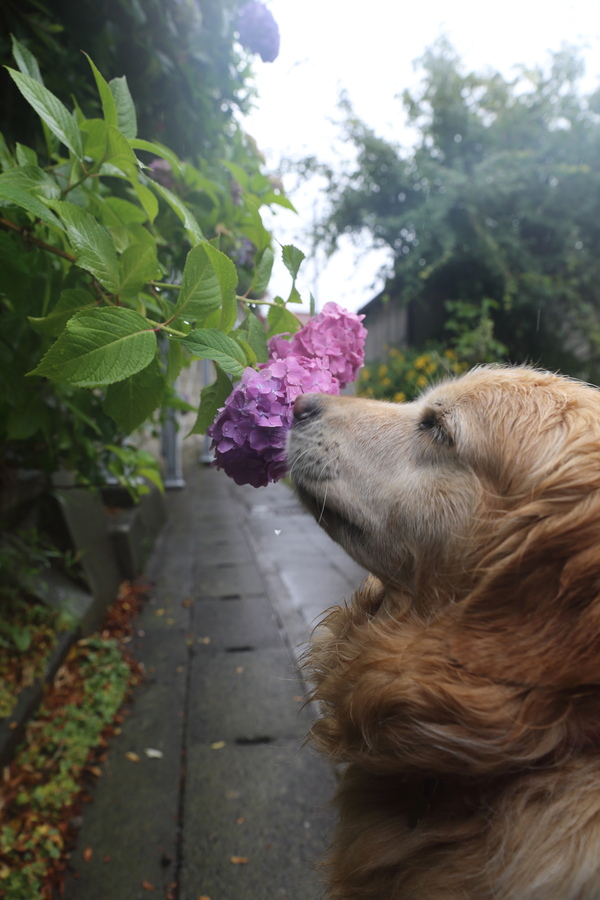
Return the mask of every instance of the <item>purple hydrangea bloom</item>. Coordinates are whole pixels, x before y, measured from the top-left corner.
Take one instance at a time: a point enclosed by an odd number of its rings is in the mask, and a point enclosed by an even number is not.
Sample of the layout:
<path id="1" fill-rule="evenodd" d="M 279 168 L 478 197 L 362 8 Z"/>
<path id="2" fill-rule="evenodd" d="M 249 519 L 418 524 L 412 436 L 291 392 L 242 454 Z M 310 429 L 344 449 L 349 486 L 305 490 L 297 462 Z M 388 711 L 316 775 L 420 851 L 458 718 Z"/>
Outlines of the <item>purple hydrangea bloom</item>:
<path id="1" fill-rule="evenodd" d="M 260 366 L 258 371 L 250 367 L 245 369 L 241 382 L 235 386 L 207 433 L 212 439 L 211 449 L 215 451 L 215 464 L 237 483 L 261 487 L 284 476 L 286 471 L 286 437 L 293 420 L 293 404 L 298 395 L 310 392 L 339 394 L 339 384 L 321 360 L 291 357 L 273 360 Z"/>
<path id="2" fill-rule="evenodd" d="M 337 380 L 341 388 L 355 380 L 358 370 L 364 362 L 364 345 L 367 332 L 362 323 L 364 316 L 349 312 L 334 302 L 328 302 L 323 308 L 322 312 L 310 319 L 308 323 L 288 340 L 280 336 L 273 337 L 268 343 L 270 356 L 275 359 L 284 359 L 291 356 L 312 358 L 322 360 L 326 367 Z"/>
<path id="3" fill-rule="evenodd" d="M 247 49 L 254 53 L 258 53 L 264 62 L 273 62 L 279 54 L 280 38 L 278 26 L 272 14 L 263 3 L 258 0 L 250 0 L 241 9 L 238 17 L 237 26 L 240 43 Z"/>

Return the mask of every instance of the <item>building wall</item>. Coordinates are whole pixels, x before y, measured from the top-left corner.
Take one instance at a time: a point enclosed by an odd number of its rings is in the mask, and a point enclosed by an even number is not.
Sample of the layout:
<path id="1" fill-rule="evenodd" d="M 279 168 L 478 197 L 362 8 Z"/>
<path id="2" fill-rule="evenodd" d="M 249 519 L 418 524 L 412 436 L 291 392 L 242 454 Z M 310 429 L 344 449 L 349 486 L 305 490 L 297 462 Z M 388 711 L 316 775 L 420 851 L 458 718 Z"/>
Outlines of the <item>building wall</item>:
<path id="1" fill-rule="evenodd" d="M 360 312 L 366 314 L 363 323 L 368 332 L 365 347 L 365 361 L 381 358 L 385 353 L 387 345 L 404 346 L 408 340 L 408 307 L 392 302 L 384 303 L 377 297 L 375 300 L 365 306 Z"/>

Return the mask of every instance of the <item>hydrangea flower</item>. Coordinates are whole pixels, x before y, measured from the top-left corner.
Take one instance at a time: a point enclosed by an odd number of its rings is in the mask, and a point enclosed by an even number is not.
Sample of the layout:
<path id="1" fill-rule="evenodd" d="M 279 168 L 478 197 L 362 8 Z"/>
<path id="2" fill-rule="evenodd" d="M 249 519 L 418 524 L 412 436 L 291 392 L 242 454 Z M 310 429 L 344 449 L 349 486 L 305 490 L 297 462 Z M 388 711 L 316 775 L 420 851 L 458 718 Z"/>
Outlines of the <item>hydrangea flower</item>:
<path id="1" fill-rule="evenodd" d="M 339 394 L 339 384 L 321 360 L 289 356 L 284 359 L 276 359 L 260 366 L 258 370 L 248 367 L 207 431 L 212 440 L 211 448 L 215 451 L 215 464 L 238 484 L 249 484 L 255 487 L 263 486 L 284 476 L 286 469 L 286 437 L 293 420 L 293 404 L 298 395 L 310 392 Z"/>
<path id="2" fill-rule="evenodd" d="M 358 371 L 364 361 L 364 344 L 367 332 L 362 323 L 364 316 L 349 312 L 334 302 L 328 302 L 320 313 L 309 320 L 305 326 L 288 340 L 280 336 L 276 336 L 269 341 L 269 351 L 271 358 L 284 359 L 291 356 L 321 359 L 342 388 L 355 379 Z"/>
<path id="3" fill-rule="evenodd" d="M 280 38 L 278 26 L 272 14 L 263 3 L 258 0 L 251 0 L 241 8 L 237 22 L 237 27 L 240 43 L 247 49 L 254 53 L 258 53 L 264 62 L 273 62 L 279 54 Z"/>

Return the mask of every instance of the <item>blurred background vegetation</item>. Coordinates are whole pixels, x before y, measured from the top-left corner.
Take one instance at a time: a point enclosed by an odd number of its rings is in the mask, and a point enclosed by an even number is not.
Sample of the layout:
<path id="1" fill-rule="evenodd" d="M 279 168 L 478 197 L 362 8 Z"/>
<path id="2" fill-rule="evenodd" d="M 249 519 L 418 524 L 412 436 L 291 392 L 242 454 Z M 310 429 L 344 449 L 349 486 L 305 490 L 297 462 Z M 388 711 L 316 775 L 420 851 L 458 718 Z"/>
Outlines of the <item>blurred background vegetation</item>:
<path id="1" fill-rule="evenodd" d="M 309 159 L 307 169 L 326 176 L 329 212 L 317 231 L 318 240 L 332 253 L 343 235 L 360 236 L 369 246 L 390 248 L 392 258 L 383 292 L 364 308 L 367 328 L 379 325 L 390 343 L 407 343 L 418 357 L 426 350 L 439 356 L 449 347 L 464 366 L 495 361 L 535 364 L 598 383 L 600 375 L 600 89 L 586 96 L 578 88 L 583 66 L 577 50 L 566 48 L 553 54 L 548 68 L 520 69 L 514 77 L 467 72 L 449 42 L 442 38 L 419 60 L 423 76 L 420 90 L 403 93 L 404 112 L 419 134 L 415 146 L 408 150 L 380 137 L 354 115 L 349 99 L 343 99 L 345 137 L 356 147 L 356 163 L 345 171 L 332 171 Z M 388 366 L 387 378 L 398 369 L 398 356 L 385 357 L 383 342 L 369 347 L 369 355 L 380 357 L 361 379 L 362 390 L 375 396 L 413 395 L 420 389 L 416 380 L 399 375 L 382 391 L 379 365 Z M 394 326 L 398 306 L 406 311 L 401 324 Z"/>

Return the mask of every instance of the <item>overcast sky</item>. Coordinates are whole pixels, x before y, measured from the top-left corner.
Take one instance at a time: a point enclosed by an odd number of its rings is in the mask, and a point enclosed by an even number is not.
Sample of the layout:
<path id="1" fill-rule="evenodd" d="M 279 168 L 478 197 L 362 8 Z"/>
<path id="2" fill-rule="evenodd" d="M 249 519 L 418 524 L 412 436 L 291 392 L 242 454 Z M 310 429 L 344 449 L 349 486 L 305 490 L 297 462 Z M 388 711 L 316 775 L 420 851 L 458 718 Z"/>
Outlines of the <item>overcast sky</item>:
<path id="1" fill-rule="evenodd" d="M 469 70 L 495 69 L 508 76 L 516 64 L 534 65 L 547 62 L 549 50 L 559 50 L 564 43 L 580 46 L 586 61 L 585 89 L 595 89 L 600 79 L 600 0 L 566 0 L 560 3 L 543 0 L 507 0 L 494 4 L 460 0 L 427 0 L 404 4 L 383 0 L 364 0 L 350 4 L 347 0 L 266 0 L 280 28 L 281 52 L 275 63 L 263 63 L 256 57 L 255 69 L 259 98 L 254 112 L 245 120 L 245 128 L 256 140 L 272 171 L 284 158 L 314 155 L 322 160 L 342 165 L 347 151 L 340 139 L 338 102 L 341 91 L 346 91 L 357 114 L 380 135 L 409 145 L 412 138 L 404 123 L 404 113 L 398 95 L 420 81 L 414 62 L 442 34 L 446 34 Z M 322 258 L 305 263 L 299 287 L 304 297 L 312 290 L 321 306 L 330 299 L 355 310 L 370 300 L 381 286 L 375 279 L 384 257 L 372 252 L 366 256 L 349 246 L 327 262 Z M 305 188 L 291 197 L 301 214 L 282 213 L 269 223 L 276 240 L 294 243 L 308 254 L 311 246 L 306 234 L 321 198 Z M 272 283 L 276 291 L 288 293 L 290 280 L 279 267 Z"/>

